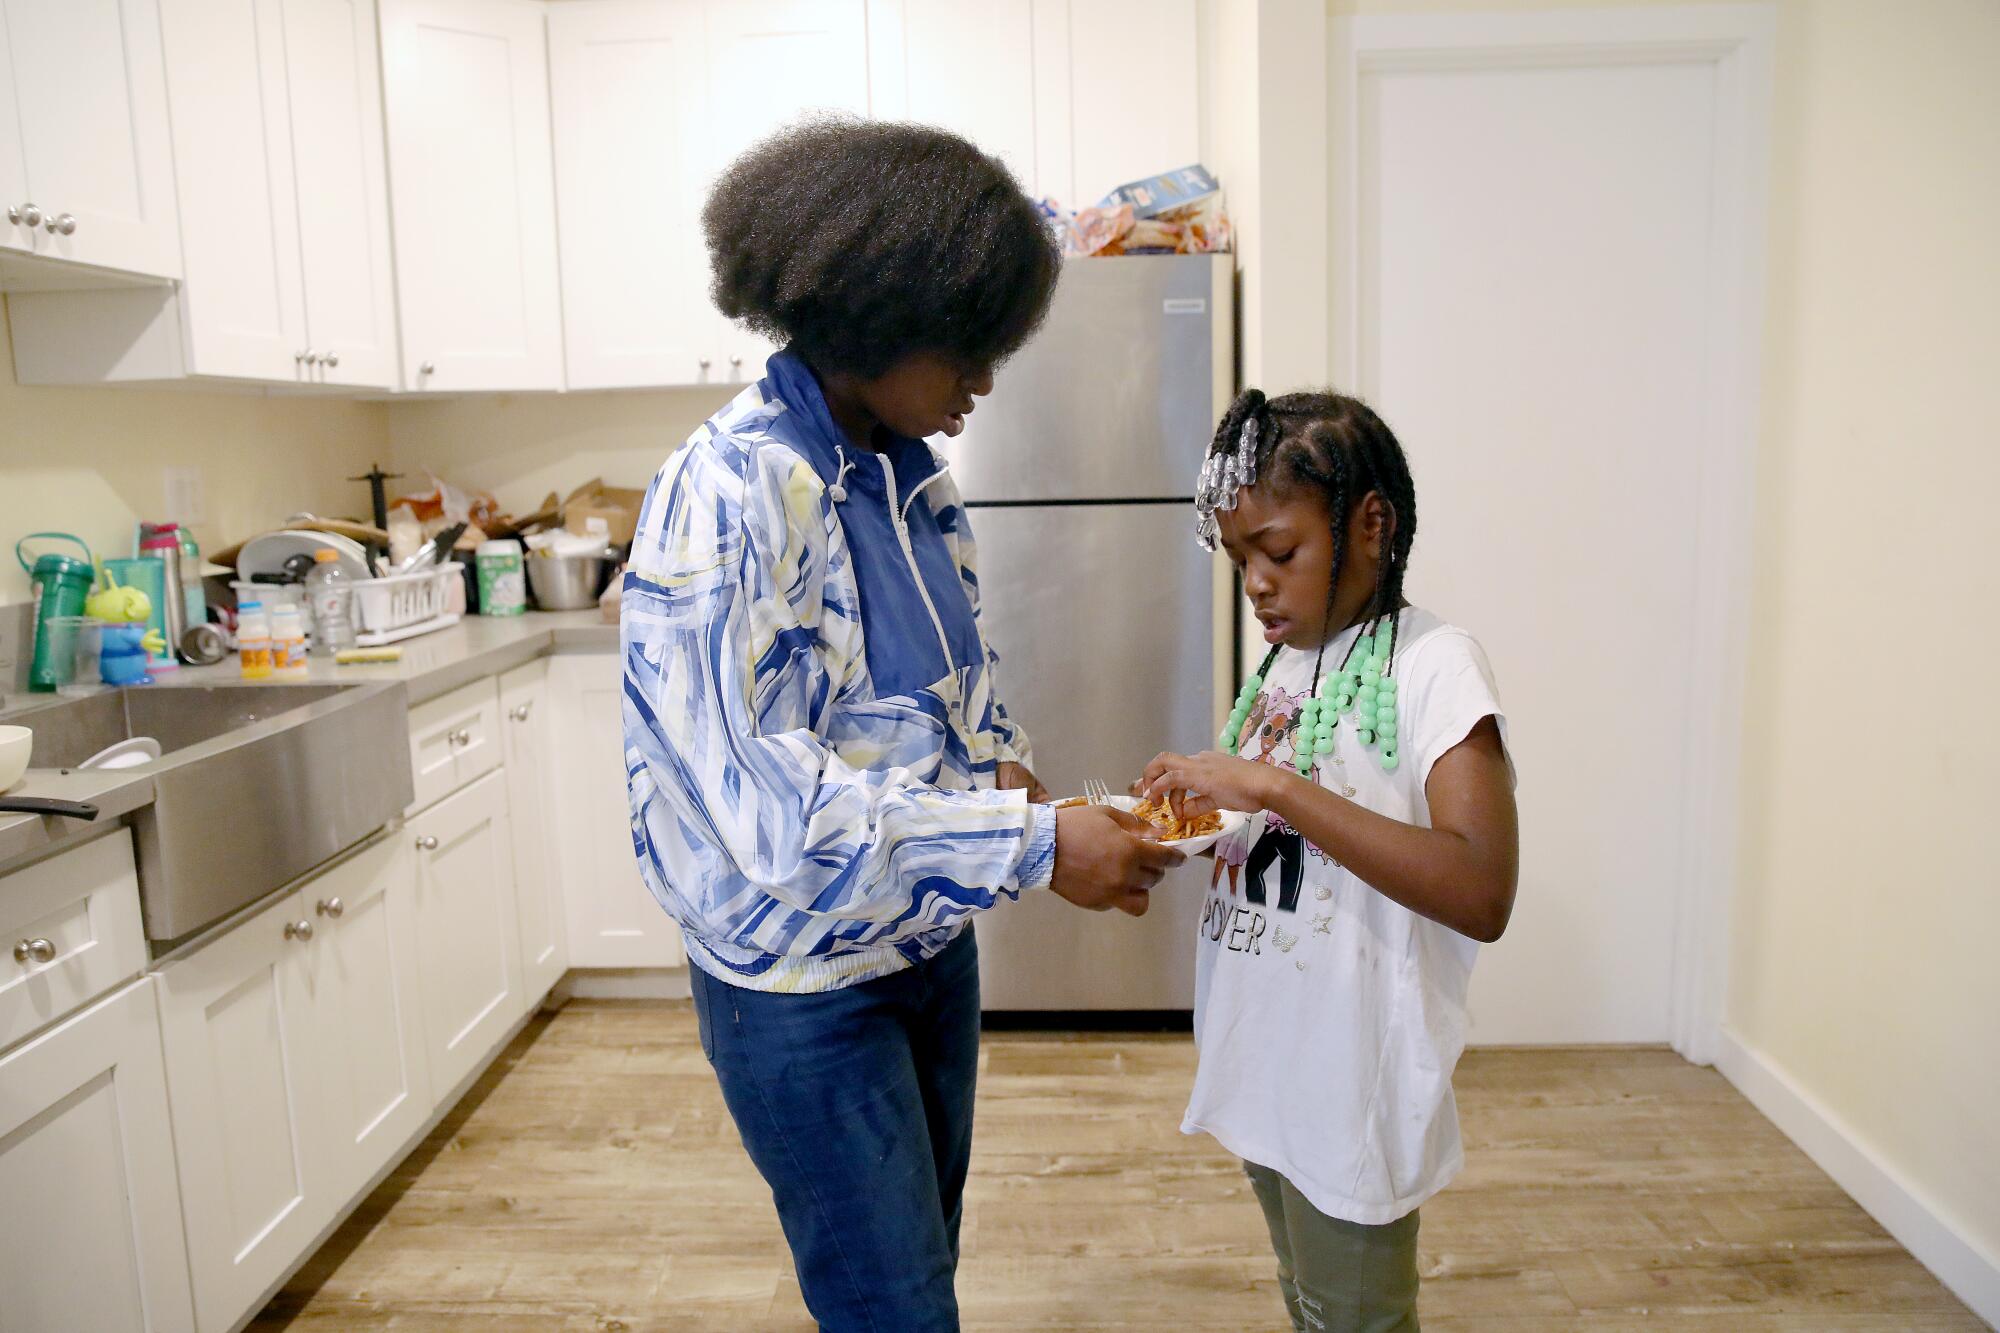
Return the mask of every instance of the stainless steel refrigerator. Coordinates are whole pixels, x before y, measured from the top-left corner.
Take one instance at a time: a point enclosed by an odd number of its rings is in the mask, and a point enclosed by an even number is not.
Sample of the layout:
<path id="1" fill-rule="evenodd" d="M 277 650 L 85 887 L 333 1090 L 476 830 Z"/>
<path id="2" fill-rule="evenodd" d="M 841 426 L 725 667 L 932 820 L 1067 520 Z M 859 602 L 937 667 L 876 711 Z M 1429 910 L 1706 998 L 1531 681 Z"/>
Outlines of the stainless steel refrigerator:
<path id="1" fill-rule="evenodd" d="M 983 627 L 1000 660 L 1002 698 L 1034 740 L 1036 773 L 1056 795 L 1080 794 L 1087 776 L 1122 790 L 1161 749 L 1210 748 L 1232 668 L 1232 598 L 1226 568 L 1195 546 L 1191 497 L 1198 468 L 1233 381 L 1233 288 L 1229 256 L 1161 256 L 1074 260 L 1066 264 L 1046 326 L 997 376 L 996 386 L 945 450 L 969 509 L 978 546 Z M 979 918 L 984 1008 L 1014 1011 L 1160 1011 L 1192 1008 L 1194 935 L 1210 862 L 1193 858 L 1156 888 L 1147 916 L 1083 912 L 1049 894 L 1034 892 Z"/>

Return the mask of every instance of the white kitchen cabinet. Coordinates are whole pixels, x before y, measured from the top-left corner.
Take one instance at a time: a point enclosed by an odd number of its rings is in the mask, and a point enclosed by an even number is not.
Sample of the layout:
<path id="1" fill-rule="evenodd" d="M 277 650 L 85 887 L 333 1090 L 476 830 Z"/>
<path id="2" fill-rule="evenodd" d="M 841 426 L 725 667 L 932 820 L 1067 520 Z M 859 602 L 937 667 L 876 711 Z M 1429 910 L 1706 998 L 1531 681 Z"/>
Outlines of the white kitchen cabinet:
<path id="1" fill-rule="evenodd" d="M 677 926 L 646 889 L 637 871 L 626 784 L 622 715 L 621 660 L 617 654 L 575 654 L 550 658 L 550 692 L 555 714 L 555 846 L 562 879 L 570 962 L 573 967 L 654 968 L 682 966 L 687 960 Z"/>
<path id="2" fill-rule="evenodd" d="M 382 0 L 382 45 L 404 388 L 414 391 L 561 389 L 564 378 L 543 6 L 533 0 Z"/>
<path id="3" fill-rule="evenodd" d="M 300 895 L 317 934 L 316 1041 L 328 1163 L 328 1189 L 340 1202 L 354 1197 L 424 1126 L 433 1107 L 419 997 L 414 851 L 402 837 L 392 834 L 304 886 Z"/>
<path id="4" fill-rule="evenodd" d="M 285 65 L 297 189 L 297 219 L 305 301 L 308 367 L 316 383 L 391 388 L 397 383 L 397 347 L 377 20 L 374 0 L 283 0 Z"/>
<path id="5" fill-rule="evenodd" d="M 0 1197 L 10 1202 L 0 1213 L 0 1318 L 10 1329 L 174 1333 L 195 1328 L 161 1055 L 159 1014 L 152 983 L 144 978 L 0 1058 Z"/>
<path id="6" fill-rule="evenodd" d="M 504 674 L 499 681 L 509 818 L 524 991 L 530 1005 L 547 994 L 568 967 L 561 885 L 556 873 L 550 844 L 552 759 L 546 660 L 537 660 Z"/>
<path id="7" fill-rule="evenodd" d="M 0 77 L 5 83 L 0 96 L 0 253 L 32 253 L 37 235 L 37 227 L 28 223 L 21 209 L 29 201 L 25 159 L 20 134 L 20 118 L 12 91 L 13 69 L 12 48 L 4 19 L 4 10 L 0 10 Z"/>
<path id="8" fill-rule="evenodd" d="M 414 793 L 408 812 L 418 811 L 502 765 L 503 749 L 498 697 L 493 679 L 482 679 L 411 709 L 408 720 Z"/>
<path id="9" fill-rule="evenodd" d="M 720 364 L 698 217 L 708 168 L 704 8 L 699 0 L 581 0 L 552 8 L 547 23 L 568 383 L 572 389 L 701 382 L 705 362 Z"/>
<path id="10" fill-rule="evenodd" d="M 9 229 L 11 247 L 19 250 L 26 230 L 35 255 L 141 275 L 174 279 L 182 274 L 157 0 L 0 0 L 4 65 L 0 65 L 0 132 L 12 121 L 16 150 L 0 157 L 0 184 L 11 188 L 0 208 L 16 210 Z M 43 221 L 38 229 L 26 226 L 30 206 Z"/>
<path id="11" fill-rule="evenodd" d="M 204 1330 L 230 1327 L 316 1238 L 338 1209 L 326 1139 L 320 1053 L 317 1047 L 319 962 L 310 906 L 295 892 L 287 895 L 221 937 L 159 970 L 162 1034 L 189 1263 L 198 1322 Z"/>
<path id="12" fill-rule="evenodd" d="M 0 878 L 0 1048 L 27 1036 L 141 973 L 147 962 L 131 831 L 121 829 Z"/>
<path id="13" fill-rule="evenodd" d="M 709 266 L 698 217 L 717 173 L 753 143 L 815 109 L 867 114 L 869 103 L 867 23 L 864 0 L 581 0 L 552 7 L 549 14 L 550 71 L 569 385 L 574 388 L 743 383 L 760 378 L 772 345 L 723 319 L 708 300 Z"/>
<path id="14" fill-rule="evenodd" d="M 990 0 L 972 7 L 953 0 L 870 0 L 868 10 L 872 115 L 884 120 L 907 120 L 936 126 L 961 134 L 1006 163 L 1030 194 L 1060 193 L 1040 188 L 1036 158 L 1034 0 Z"/>
<path id="15" fill-rule="evenodd" d="M 160 0 L 186 276 L 178 287 L 25 293 L 14 300 L 16 371 L 20 382 L 70 384 L 214 377 L 284 384 L 391 388 L 397 375 L 385 157 L 373 0 Z"/>
<path id="16" fill-rule="evenodd" d="M 1035 0 L 1037 167 L 1040 189 L 1072 208 L 1093 204 L 1118 185 L 1200 161 L 1199 41 L 1196 0 Z"/>
<path id="17" fill-rule="evenodd" d="M 492 773 L 409 821 L 405 828 L 418 852 L 416 922 L 421 999 L 432 1086 L 445 1097 L 492 1052 L 527 1008 L 522 980 L 505 774 Z"/>

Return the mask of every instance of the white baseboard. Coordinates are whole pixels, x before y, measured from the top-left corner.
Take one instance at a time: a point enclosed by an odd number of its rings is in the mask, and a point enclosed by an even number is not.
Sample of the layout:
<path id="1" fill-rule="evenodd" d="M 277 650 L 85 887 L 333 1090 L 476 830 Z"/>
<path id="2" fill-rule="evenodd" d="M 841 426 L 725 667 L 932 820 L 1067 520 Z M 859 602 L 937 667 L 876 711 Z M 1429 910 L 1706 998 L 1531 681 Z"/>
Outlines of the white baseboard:
<path id="1" fill-rule="evenodd" d="M 1726 1078 L 1895 1238 L 1989 1325 L 2000 1326 L 2000 1257 L 1978 1246 L 1923 1191 L 1888 1163 L 1844 1121 L 1740 1035 L 1726 1027 L 1719 1034 L 1716 1065 Z"/>
<path id="2" fill-rule="evenodd" d="M 555 989 L 565 998 L 598 999 L 690 999 L 691 993 L 688 967 L 674 968 L 605 968 L 571 969 Z"/>

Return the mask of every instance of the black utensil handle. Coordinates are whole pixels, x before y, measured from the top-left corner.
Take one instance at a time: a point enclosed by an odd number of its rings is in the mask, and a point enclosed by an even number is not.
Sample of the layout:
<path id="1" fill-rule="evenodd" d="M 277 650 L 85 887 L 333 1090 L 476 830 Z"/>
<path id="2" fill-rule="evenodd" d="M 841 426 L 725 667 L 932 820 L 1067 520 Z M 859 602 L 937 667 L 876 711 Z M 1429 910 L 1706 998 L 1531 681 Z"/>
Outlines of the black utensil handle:
<path id="1" fill-rule="evenodd" d="M 50 798 L 0 796 L 0 813 L 52 815 L 61 816 L 92 822 L 99 816 L 99 809 L 96 804 Z"/>

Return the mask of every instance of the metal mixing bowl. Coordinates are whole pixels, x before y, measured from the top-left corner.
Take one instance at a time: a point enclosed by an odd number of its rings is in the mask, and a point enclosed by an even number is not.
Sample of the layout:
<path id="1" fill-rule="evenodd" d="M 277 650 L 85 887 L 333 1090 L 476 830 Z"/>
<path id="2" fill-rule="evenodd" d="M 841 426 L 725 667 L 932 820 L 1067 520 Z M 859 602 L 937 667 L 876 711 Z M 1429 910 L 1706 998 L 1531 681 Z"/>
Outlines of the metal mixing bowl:
<path id="1" fill-rule="evenodd" d="M 538 608 L 547 611 L 594 609 L 602 591 L 610 562 L 606 556 L 548 556 L 530 553 L 525 560 L 529 585 Z"/>

